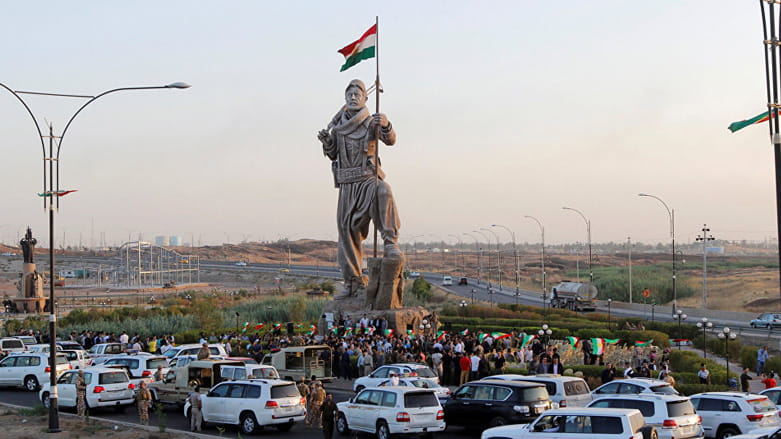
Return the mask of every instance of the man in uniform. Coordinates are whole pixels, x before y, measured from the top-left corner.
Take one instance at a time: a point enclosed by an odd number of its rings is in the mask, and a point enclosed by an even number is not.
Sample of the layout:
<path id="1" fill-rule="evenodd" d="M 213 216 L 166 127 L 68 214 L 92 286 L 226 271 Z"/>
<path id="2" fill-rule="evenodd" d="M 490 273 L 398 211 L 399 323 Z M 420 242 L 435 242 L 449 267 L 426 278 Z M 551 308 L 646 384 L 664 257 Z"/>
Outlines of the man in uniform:
<path id="1" fill-rule="evenodd" d="M 366 105 L 367 99 L 366 87 L 362 81 L 356 79 L 350 82 L 345 92 L 346 103 L 332 119 L 327 128 L 317 133 L 325 154 L 332 162 L 335 184 L 339 189 L 339 198 L 337 210 L 337 223 L 339 235 L 338 262 L 343 274 L 348 294 L 355 295 L 359 289 L 365 288 L 366 282 L 362 274 L 362 243 L 368 235 L 370 221 L 374 223 L 381 236 L 385 257 L 400 257 L 398 242 L 398 232 L 400 222 L 390 186 L 384 181 L 385 175 L 377 162 L 378 139 L 390 146 L 395 143 L 396 134 L 386 116 L 381 113 L 371 115 Z"/>
<path id="2" fill-rule="evenodd" d="M 136 393 L 136 401 L 139 413 L 139 420 L 142 425 L 149 425 L 149 409 L 152 402 L 152 398 L 151 393 L 147 387 L 146 381 L 140 381 L 140 386 Z"/>
<path id="3" fill-rule="evenodd" d="M 189 394 L 187 399 L 190 404 L 191 408 L 190 417 L 190 427 L 192 433 L 196 431 L 200 432 L 202 427 L 202 411 L 201 413 L 202 403 L 200 389 L 199 385 L 195 385 L 193 392 Z"/>
<path id="4" fill-rule="evenodd" d="M 315 386 L 311 396 L 310 411 L 307 413 L 306 424 L 315 428 L 321 428 L 321 406 L 325 399 L 326 395 L 324 390 L 320 381 L 315 381 Z"/>
<path id="5" fill-rule="evenodd" d="M 78 417 L 85 417 L 86 413 L 86 382 L 84 378 L 84 371 L 79 369 L 78 376 L 76 382 L 77 409 Z"/>
<path id="6" fill-rule="evenodd" d="M 206 342 L 202 343 L 202 347 L 198 350 L 197 357 L 198 360 L 202 360 L 207 359 L 210 357 L 211 353 L 209 349 L 208 345 Z"/>

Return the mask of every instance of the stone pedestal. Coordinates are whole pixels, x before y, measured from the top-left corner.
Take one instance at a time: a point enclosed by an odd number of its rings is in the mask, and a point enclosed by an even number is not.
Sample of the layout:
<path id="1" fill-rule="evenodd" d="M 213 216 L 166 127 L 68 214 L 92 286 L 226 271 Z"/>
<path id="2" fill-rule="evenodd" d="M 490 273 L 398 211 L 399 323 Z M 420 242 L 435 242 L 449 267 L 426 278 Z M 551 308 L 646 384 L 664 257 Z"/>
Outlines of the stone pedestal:
<path id="1" fill-rule="evenodd" d="M 17 285 L 18 292 L 16 297 L 13 300 L 16 305 L 17 312 L 38 313 L 43 312 L 45 307 L 46 299 L 43 294 L 43 278 L 36 270 L 36 265 L 33 263 L 23 263 L 21 278 Z"/>
<path id="2" fill-rule="evenodd" d="M 366 308 L 370 310 L 388 310 L 402 308 L 403 304 L 403 293 L 404 283 L 403 274 L 404 260 L 402 256 L 398 258 L 369 258 L 367 262 L 369 274 L 369 281 L 366 290 Z"/>

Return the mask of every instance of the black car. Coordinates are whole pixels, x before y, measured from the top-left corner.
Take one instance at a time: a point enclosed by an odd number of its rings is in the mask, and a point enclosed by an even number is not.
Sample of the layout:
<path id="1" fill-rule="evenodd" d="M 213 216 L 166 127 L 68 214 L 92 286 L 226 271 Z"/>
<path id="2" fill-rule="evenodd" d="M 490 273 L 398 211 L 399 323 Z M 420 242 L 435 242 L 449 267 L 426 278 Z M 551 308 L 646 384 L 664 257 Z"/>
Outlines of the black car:
<path id="1" fill-rule="evenodd" d="M 483 428 L 487 425 L 491 427 L 508 424 L 528 423 L 534 420 L 543 412 L 552 408 L 552 402 L 544 384 L 528 382 L 497 380 L 481 380 L 467 383 L 459 387 L 444 404 L 445 421 L 449 425 L 457 425 Z"/>
<path id="2" fill-rule="evenodd" d="M 458 285 L 468 285 L 468 279 L 465 277 L 459 278 Z"/>

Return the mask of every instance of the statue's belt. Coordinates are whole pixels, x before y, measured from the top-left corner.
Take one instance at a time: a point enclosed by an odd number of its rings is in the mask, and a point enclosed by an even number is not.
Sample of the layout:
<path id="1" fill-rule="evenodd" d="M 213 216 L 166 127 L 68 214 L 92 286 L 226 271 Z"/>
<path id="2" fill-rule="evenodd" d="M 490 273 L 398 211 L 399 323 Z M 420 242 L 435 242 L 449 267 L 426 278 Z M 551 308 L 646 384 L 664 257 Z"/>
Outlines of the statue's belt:
<path id="1" fill-rule="evenodd" d="M 353 183 L 363 181 L 370 177 L 374 177 L 374 170 L 370 167 L 359 167 L 341 168 L 337 167 L 337 162 L 333 162 L 334 165 L 333 170 L 336 184 Z M 379 178 L 383 178 L 384 174 L 380 169 L 379 174 Z"/>

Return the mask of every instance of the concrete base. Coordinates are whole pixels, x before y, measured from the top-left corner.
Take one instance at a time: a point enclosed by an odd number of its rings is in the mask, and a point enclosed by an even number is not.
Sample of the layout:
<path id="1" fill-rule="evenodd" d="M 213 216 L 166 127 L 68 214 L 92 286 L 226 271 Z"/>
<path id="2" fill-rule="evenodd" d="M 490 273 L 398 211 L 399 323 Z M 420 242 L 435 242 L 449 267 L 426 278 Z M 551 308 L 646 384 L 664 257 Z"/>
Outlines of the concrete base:
<path id="1" fill-rule="evenodd" d="M 366 308 L 370 310 L 386 310 L 403 308 L 403 295 L 404 281 L 403 277 L 404 257 L 398 258 L 369 258 L 367 261 L 369 276 L 369 281 L 366 290 Z"/>

